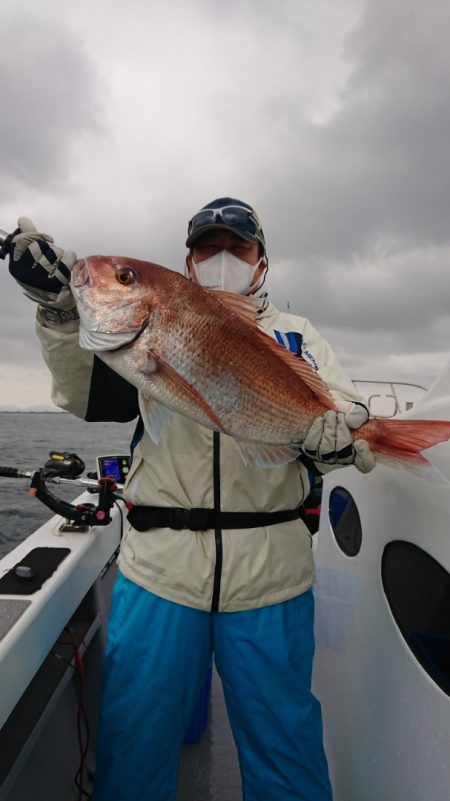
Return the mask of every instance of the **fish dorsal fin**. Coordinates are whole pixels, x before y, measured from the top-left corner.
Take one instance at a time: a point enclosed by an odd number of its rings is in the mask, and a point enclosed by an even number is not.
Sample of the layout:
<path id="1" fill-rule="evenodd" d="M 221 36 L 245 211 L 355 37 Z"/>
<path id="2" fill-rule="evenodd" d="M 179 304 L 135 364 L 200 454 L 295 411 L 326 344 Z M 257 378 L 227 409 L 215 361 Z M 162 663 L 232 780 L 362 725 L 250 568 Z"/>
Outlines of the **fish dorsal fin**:
<path id="1" fill-rule="evenodd" d="M 256 316 L 258 309 L 252 301 L 246 296 L 221 290 L 206 287 L 205 290 L 216 297 L 222 302 L 231 310 L 235 312 L 240 318 L 252 324 L 256 327 Z"/>
<path id="2" fill-rule="evenodd" d="M 207 290 L 214 293 L 226 306 L 240 317 L 243 321 L 252 326 L 258 337 L 291 368 L 313 393 L 328 409 L 336 410 L 336 404 L 325 382 L 312 366 L 303 356 L 294 354 L 286 349 L 257 325 L 256 316 L 258 309 L 248 297 L 218 290 Z"/>
<path id="3" fill-rule="evenodd" d="M 253 442 L 239 440 L 235 440 L 235 444 L 245 464 L 261 468 L 271 468 L 275 466 L 280 466 L 296 460 L 298 458 L 300 451 L 295 445 L 275 446 Z"/>

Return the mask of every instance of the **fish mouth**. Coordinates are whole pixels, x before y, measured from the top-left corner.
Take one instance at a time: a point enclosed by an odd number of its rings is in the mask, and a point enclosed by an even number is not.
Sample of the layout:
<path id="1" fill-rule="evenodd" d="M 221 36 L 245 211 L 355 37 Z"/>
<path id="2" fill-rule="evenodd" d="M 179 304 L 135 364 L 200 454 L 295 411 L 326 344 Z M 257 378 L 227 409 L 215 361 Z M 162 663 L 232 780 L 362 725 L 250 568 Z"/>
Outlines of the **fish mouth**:
<path id="1" fill-rule="evenodd" d="M 139 329 L 134 331 L 116 332 L 103 332 L 87 328 L 81 318 L 81 323 L 79 331 L 79 345 L 84 349 L 105 354 L 110 353 L 114 353 L 132 345 L 140 337 L 147 326 L 149 320 L 145 320 Z"/>
<path id="2" fill-rule="evenodd" d="M 101 331 L 101 326 L 105 327 L 108 323 L 115 321 L 120 311 L 124 309 L 128 309 L 133 305 L 127 300 L 113 307 L 108 311 L 105 310 L 109 302 L 106 297 L 104 305 L 100 306 L 101 314 L 95 312 L 99 310 L 92 303 L 84 301 L 82 297 L 76 291 L 73 292 L 76 302 L 81 322 L 87 330 L 113 336 L 115 332 Z M 139 330 L 133 326 L 129 329 L 117 333 L 129 334 L 134 334 L 137 330 L 141 331 L 147 324 L 148 320 L 148 315 Z"/>

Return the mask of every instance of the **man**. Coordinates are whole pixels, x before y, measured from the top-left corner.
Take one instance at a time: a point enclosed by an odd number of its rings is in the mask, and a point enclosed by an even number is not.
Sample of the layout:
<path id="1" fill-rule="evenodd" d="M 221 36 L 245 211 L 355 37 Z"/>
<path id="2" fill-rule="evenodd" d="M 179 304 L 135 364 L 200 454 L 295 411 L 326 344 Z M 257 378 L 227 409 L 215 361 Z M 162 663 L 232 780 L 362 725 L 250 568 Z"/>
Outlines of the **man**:
<path id="1" fill-rule="evenodd" d="M 352 444 L 351 429 L 363 424 L 369 415 L 329 347 L 306 319 L 278 312 L 270 302 L 263 286 L 268 267 L 264 233 L 251 206 L 233 198 L 219 198 L 201 209 L 188 224 L 186 274 L 189 280 L 253 297 L 259 326 L 285 346 L 308 359 L 324 378 L 343 411 L 316 419 L 303 445 L 308 457 L 269 469 L 245 466 L 230 437 L 207 429 L 178 414 L 157 446 L 139 424 L 133 445 L 133 460 L 124 495 L 133 505 L 124 534 L 108 632 L 101 720 L 93 801 L 171 801 L 175 800 L 180 746 L 214 652 L 239 757 L 244 801 L 329 801 L 332 797 L 323 745 L 320 707 L 310 690 L 313 650 L 313 561 L 310 534 L 300 518 L 300 507 L 309 491 L 308 467 L 350 464 L 367 473 L 375 463 L 366 442 Z M 55 247 L 52 240 L 39 232 L 23 217 L 11 245 L 10 271 L 38 306 L 38 333 L 53 380 L 53 402 L 87 420 L 129 420 L 138 415 L 137 391 L 78 344 L 77 314 L 68 283 L 76 254 Z M 191 509 L 214 509 L 214 527 L 207 531 L 196 530 Z M 221 513 L 228 512 L 227 526 L 222 526 Z"/>

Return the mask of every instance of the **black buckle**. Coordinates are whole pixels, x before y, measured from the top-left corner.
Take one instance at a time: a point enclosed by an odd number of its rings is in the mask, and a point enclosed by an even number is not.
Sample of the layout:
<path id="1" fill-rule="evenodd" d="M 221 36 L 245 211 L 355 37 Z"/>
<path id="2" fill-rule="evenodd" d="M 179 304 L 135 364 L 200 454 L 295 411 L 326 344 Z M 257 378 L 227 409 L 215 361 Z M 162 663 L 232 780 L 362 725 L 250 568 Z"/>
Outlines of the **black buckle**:
<path id="1" fill-rule="evenodd" d="M 214 510 L 198 508 L 174 508 L 172 512 L 170 527 L 177 530 L 188 529 L 195 531 L 207 530 L 213 526 L 213 522 Z"/>
<path id="2" fill-rule="evenodd" d="M 191 514 L 192 510 L 183 508 L 174 508 L 172 516 L 172 521 L 170 527 L 176 530 L 189 529 L 191 522 Z"/>

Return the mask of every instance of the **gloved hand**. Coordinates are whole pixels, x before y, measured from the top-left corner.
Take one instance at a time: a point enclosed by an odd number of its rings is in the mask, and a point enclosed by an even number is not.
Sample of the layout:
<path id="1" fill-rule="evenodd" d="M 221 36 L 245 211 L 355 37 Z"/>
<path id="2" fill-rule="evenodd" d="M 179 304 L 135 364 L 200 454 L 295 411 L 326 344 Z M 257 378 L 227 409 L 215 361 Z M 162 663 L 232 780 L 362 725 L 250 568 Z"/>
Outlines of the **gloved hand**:
<path id="1" fill-rule="evenodd" d="M 75 302 L 69 286 L 72 269 L 77 257 L 73 251 L 66 251 L 54 245 L 53 238 L 37 231 L 32 221 L 25 217 L 19 217 L 18 228 L 13 237 L 9 248 L 10 256 L 9 271 L 23 289 L 26 296 L 40 304 L 40 316 L 43 322 L 51 326 L 65 323 L 78 319 Z"/>
<path id="2" fill-rule="evenodd" d="M 375 460 L 367 442 L 364 440 L 352 441 L 352 431 L 363 425 L 369 419 L 369 412 L 363 404 L 357 403 L 342 403 L 336 405 L 344 411 L 328 411 L 322 416 L 315 419 L 302 445 L 303 452 L 315 462 L 320 462 L 326 465 L 348 465 L 353 464 L 362 473 L 369 473 L 375 467 Z"/>

